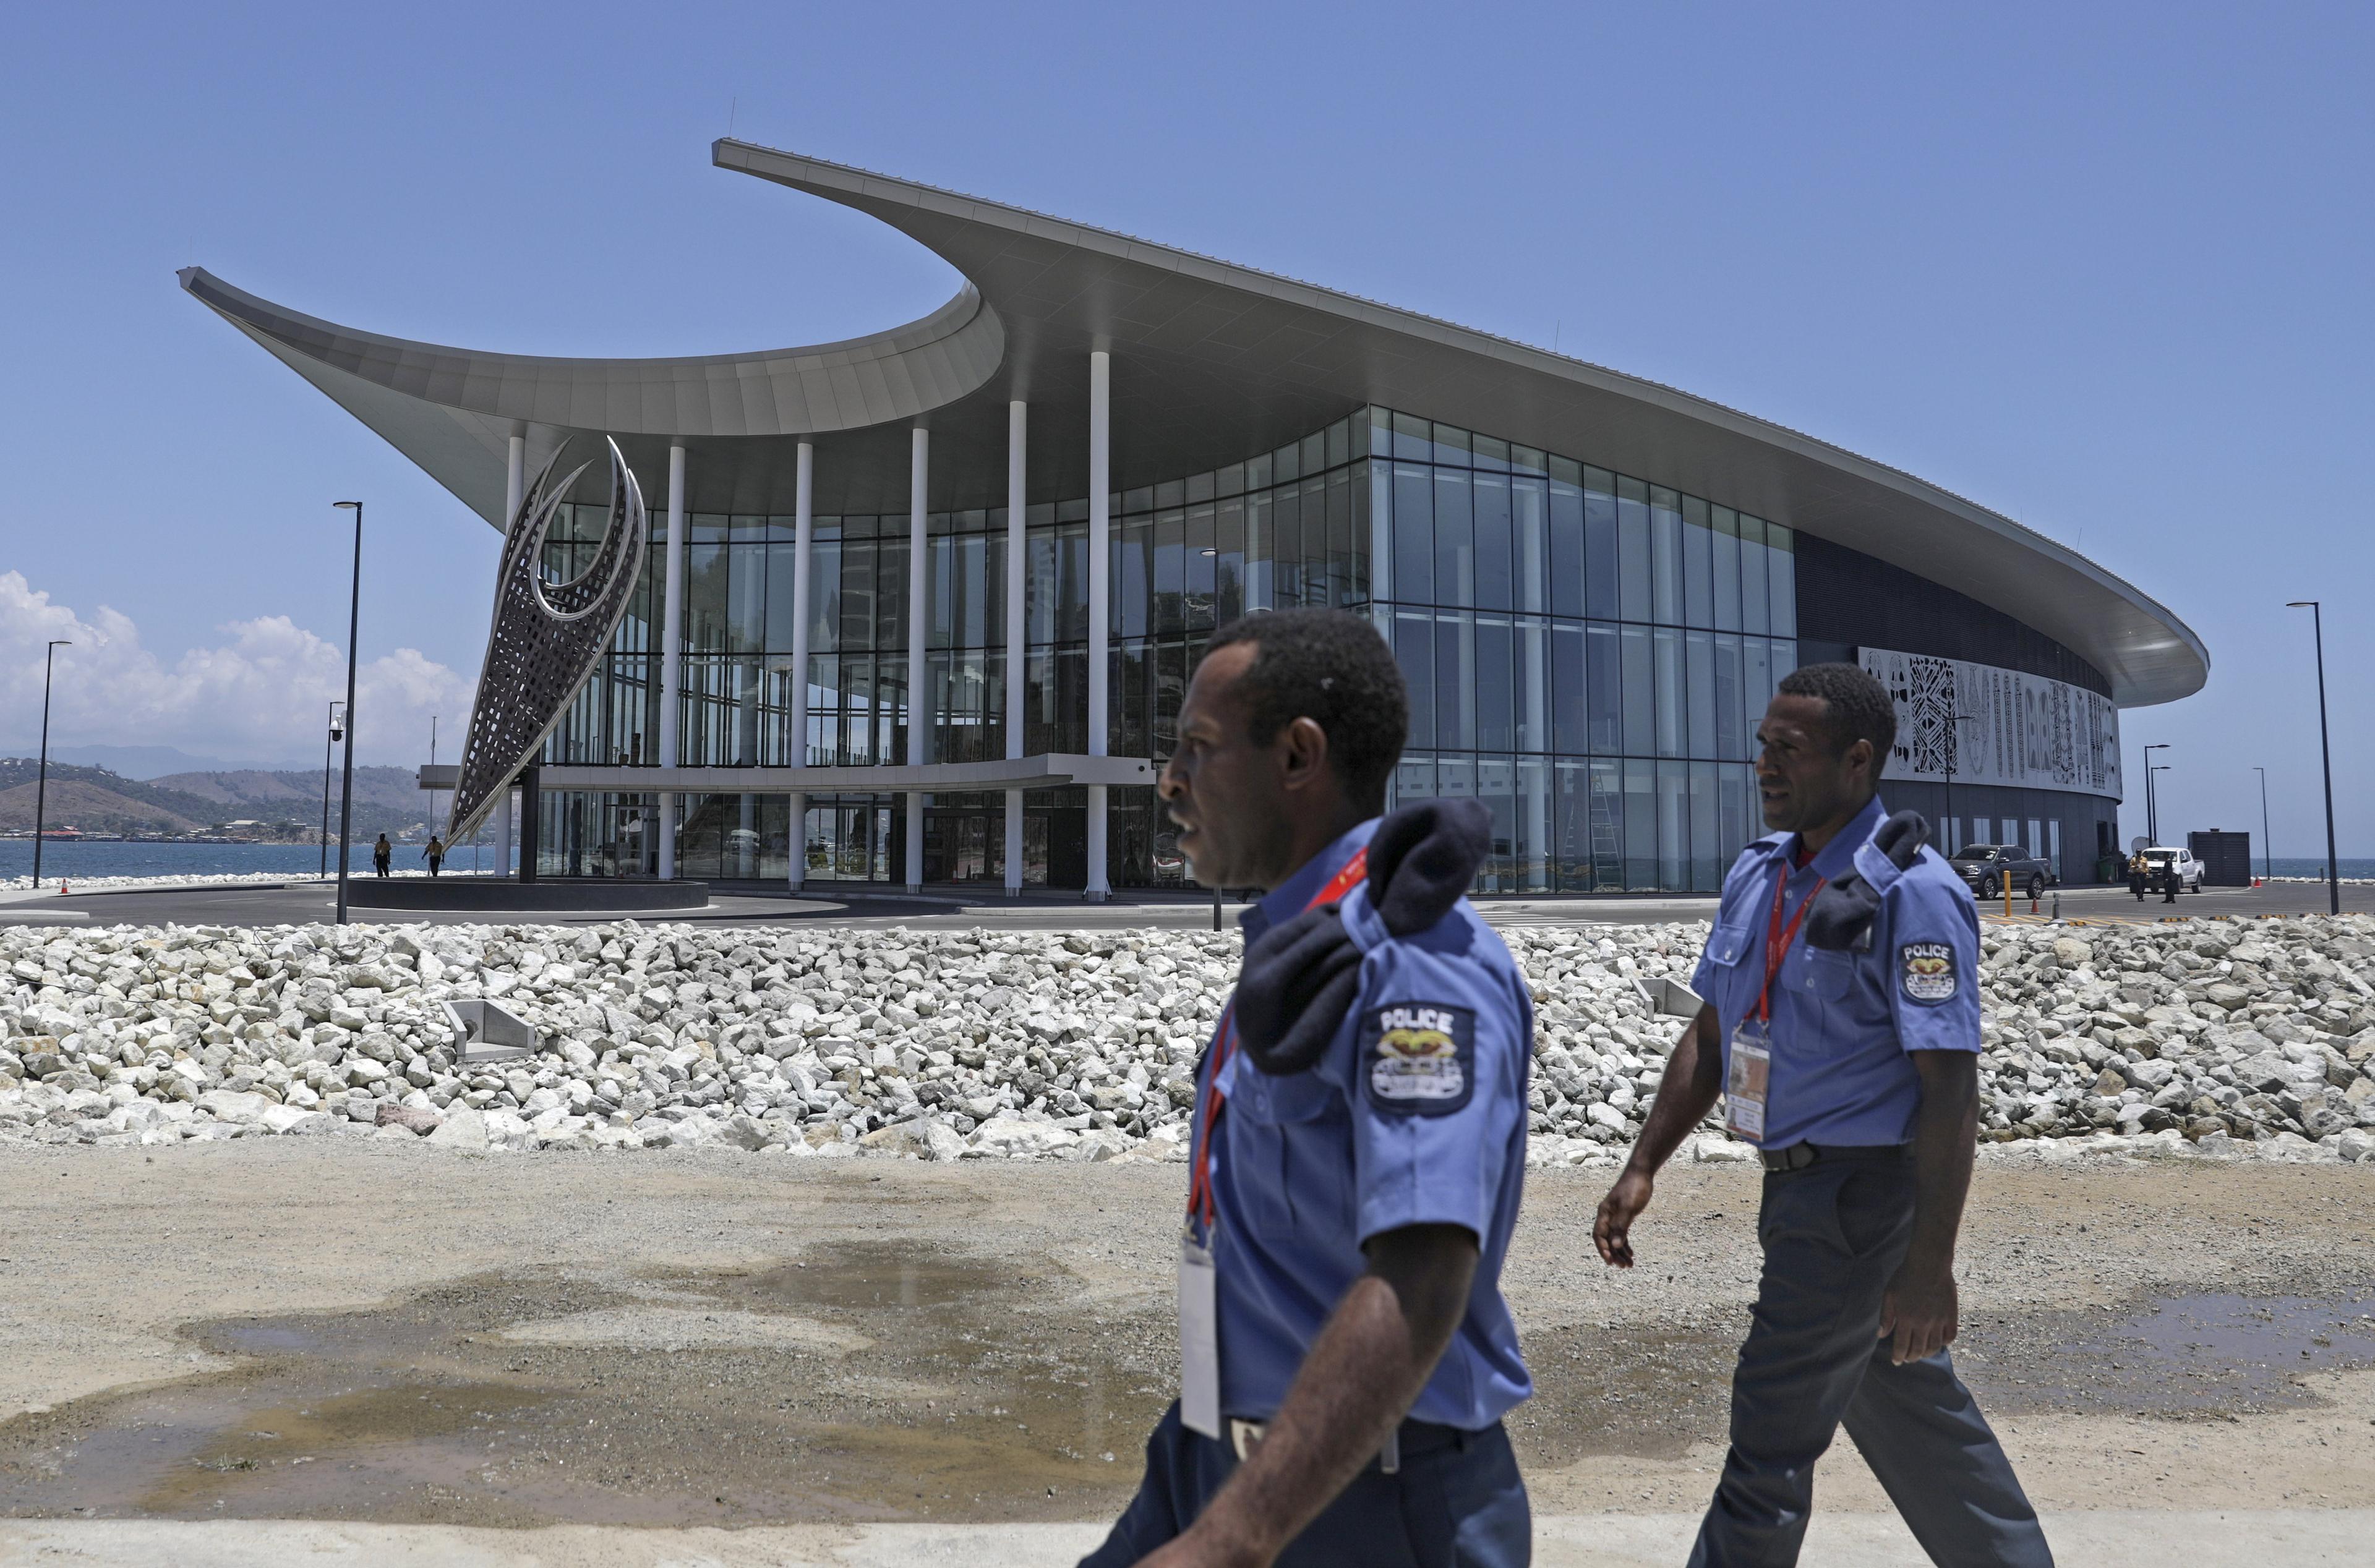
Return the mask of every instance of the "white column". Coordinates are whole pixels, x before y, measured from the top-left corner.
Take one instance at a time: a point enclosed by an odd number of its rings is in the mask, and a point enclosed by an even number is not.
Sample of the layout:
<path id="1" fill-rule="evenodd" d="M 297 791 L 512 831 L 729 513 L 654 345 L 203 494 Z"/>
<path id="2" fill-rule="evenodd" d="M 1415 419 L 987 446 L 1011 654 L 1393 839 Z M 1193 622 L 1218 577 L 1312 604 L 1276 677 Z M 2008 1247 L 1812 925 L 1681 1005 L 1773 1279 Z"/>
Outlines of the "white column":
<path id="1" fill-rule="evenodd" d="M 1027 404 L 1014 400 L 1010 406 L 1006 588 L 1006 757 L 1017 760 L 1024 755 L 1025 700 L 1027 667 L 1025 598 L 1027 536 L 1026 464 Z M 1004 886 L 1009 896 L 1019 896 L 1022 887 L 1023 793 L 1020 788 L 1006 791 L 1005 821 Z"/>
<path id="2" fill-rule="evenodd" d="M 663 768 L 675 768 L 679 762 L 684 549 L 688 525 L 685 512 L 685 447 L 679 442 L 670 446 L 668 478 L 668 530 L 665 560 L 661 674 L 662 693 L 659 724 L 659 762 Z M 659 793 L 658 878 L 670 881 L 677 878 L 677 819 L 679 798 L 672 790 Z"/>
<path id="3" fill-rule="evenodd" d="M 796 530 L 793 598 L 796 608 L 792 631 L 791 657 L 794 675 L 790 714 L 792 766 L 809 765 L 808 710 L 809 688 L 809 641 L 811 612 L 813 443 L 803 441 L 797 445 L 796 481 Z M 788 800 L 788 888 L 798 891 L 804 884 L 806 793 L 794 791 Z"/>
<path id="4" fill-rule="evenodd" d="M 1110 355 L 1099 349 L 1090 356 L 1089 554 L 1088 744 L 1090 756 L 1107 756 L 1109 744 L 1108 647 L 1110 571 Z M 1103 784 L 1087 788 L 1087 899 L 1100 902 L 1110 896 L 1106 859 L 1107 791 Z"/>
<path id="5" fill-rule="evenodd" d="M 514 431 L 508 440 L 506 498 L 502 527 L 507 535 L 516 517 L 525 494 L 526 440 L 524 431 Z"/>
<path id="6" fill-rule="evenodd" d="M 526 439 L 524 430 L 516 430 L 508 437 L 505 509 L 502 523 L 506 537 L 517 518 L 525 495 Z M 493 822 L 498 875 L 508 877 L 511 869 L 513 834 L 510 789 L 507 785 L 500 794 Z"/>
<path id="7" fill-rule="evenodd" d="M 928 544 L 927 524 L 929 432 L 919 426 L 911 431 L 911 489 L 908 630 L 908 763 L 920 766 L 930 760 L 929 739 L 932 712 L 928 685 Z M 910 791 L 906 798 L 906 885 L 911 891 L 921 890 L 923 877 L 925 792 Z"/>

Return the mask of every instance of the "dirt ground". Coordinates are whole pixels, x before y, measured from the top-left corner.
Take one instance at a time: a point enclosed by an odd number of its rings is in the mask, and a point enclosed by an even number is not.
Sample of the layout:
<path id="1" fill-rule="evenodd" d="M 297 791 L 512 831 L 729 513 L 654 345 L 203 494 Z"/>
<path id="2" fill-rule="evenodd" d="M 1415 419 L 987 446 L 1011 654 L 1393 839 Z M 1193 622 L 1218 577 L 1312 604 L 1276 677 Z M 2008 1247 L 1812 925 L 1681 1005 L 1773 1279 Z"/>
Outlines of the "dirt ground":
<path id="1" fill-rule="evenodd" d="M 1109 1516 L 1135 1481 L 1139 1443 L 1172 1389 L 1171 1262 L 1183 1167 L 822 1161 L 717 1154 L 456 1156 L 423 1146 L 262 1138 L 155 1149 L 0 1150 L 0 1515 L 59 1519 L 331 1520 L 468 1527 L 1058 1522 Z M 2040 1507 L 2048 1511 L 2369 1508 L 2375 1492 L 2375 1170 L 2350 1166 L 1982 1165 L 1965 1236 L 1963 1363 Z M 1510 1420 L 1539 1515 L 1689 1515 L 1704 1504 L 1722 1447 L 1728 1376 L 1754 1280 L 1756 1173 L 1727 1165 L 1674 1170 L 1637 1234 L 1643 1267 L 1625 1276 L 1602 1268 L 1588 1242 L 1602 1173 L 1535 1172 L 1506 1282 L 1540 1392 Z M 1849 1444 L 1823 1465 L 1821 1504 L 1843 1512 L 1887 1507 Z"/>

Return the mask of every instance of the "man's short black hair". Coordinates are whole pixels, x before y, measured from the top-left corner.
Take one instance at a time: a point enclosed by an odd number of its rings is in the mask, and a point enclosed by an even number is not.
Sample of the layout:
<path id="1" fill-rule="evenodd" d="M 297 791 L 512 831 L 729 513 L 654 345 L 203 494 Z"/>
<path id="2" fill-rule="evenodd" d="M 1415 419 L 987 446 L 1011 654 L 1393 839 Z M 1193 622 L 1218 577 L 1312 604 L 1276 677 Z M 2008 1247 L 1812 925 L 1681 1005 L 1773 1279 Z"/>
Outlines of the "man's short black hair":
<path id="1" fill-rule="evenodd" d="M 1295 608 L 1243 616 L 1214 634 L 1205 656 L 1235 643 L 1254 643 L 1255 658 L 1236 686 L 1247 711 L 1249 739 L 1266 746 L 1283 726 L 1303 716 L 1316 721 L 1328 737 L 1329 760 L 1349 798 L 1372 815 L 1382 810 L 1389 779 L 1408 737 L 1409 709 L 1405 683 L 1392 652 L 1369 620 L 1352 612 L 1327 608 Z"/>
<path id="2" fill-rule="evenodd" d="M 1826 703 L 1827 723 L 1833 736 L 1835 753 L 1843 752 L 1858 739 L 1869 740 L 1874 752 L 1873 779 L 1878 780 L 1890 755 L 1896 730 L 1896 716 L 1893 701 L 1880 681 L 1859 665 L 1831 661 L 1802 666 L 1782 678 L 1778 689 L 1780 694 L 1817 699 Z"/>

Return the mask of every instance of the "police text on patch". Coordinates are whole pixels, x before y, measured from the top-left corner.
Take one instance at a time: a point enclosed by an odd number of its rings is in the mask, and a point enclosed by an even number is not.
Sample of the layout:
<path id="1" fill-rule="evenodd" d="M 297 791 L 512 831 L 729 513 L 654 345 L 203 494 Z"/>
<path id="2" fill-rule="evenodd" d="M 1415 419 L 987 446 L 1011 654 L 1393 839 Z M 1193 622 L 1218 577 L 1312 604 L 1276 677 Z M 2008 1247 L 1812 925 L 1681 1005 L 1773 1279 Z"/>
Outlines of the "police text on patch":
<path id="1" fill-rule="evenodd" d="M 1466 1106 L 1474 1091 L 1474 1014 L 1472 1009 L 1429 1002 L 1405 1002 L 1374 1008 L 1365 1021 L 1362 1067 L 1368 1102 L 1378 1110 L 1403 1114 L 1447 1115 Z"/>
<path id="2" fill-rule="evenodd" d="M 1950 944 L 1940 942 L 1904 943 L 1899 953 L 1900 985 L 1904 996 L 1910 1001 L 1930 1005 L 1941 1004 L 1955 997 L 1958 985 L 1956 956 Z"/>

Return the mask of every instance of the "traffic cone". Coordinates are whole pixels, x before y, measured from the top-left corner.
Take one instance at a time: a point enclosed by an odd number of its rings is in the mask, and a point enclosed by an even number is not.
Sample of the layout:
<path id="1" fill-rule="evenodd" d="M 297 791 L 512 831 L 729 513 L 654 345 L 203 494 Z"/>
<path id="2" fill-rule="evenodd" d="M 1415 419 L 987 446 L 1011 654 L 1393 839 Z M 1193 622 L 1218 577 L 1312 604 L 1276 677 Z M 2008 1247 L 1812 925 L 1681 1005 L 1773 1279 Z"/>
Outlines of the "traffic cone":
<path id="1" fill-rule="evenodd" d="M 68 884 L 62 880 L 59 887 L 59 896 L 67 896 L 69 891 Z"/>

